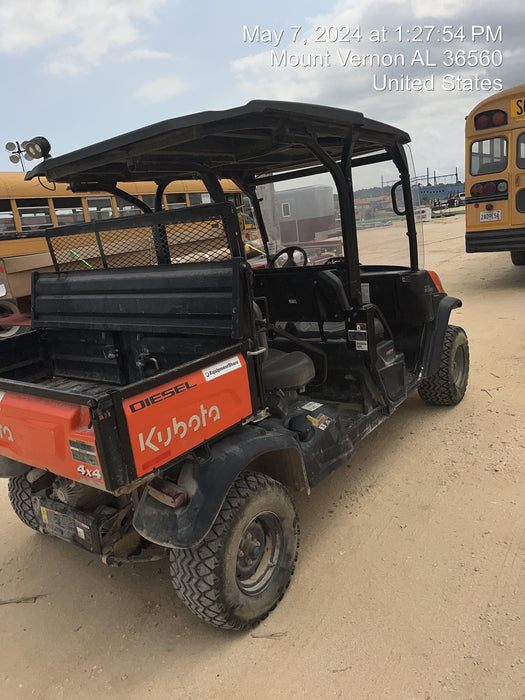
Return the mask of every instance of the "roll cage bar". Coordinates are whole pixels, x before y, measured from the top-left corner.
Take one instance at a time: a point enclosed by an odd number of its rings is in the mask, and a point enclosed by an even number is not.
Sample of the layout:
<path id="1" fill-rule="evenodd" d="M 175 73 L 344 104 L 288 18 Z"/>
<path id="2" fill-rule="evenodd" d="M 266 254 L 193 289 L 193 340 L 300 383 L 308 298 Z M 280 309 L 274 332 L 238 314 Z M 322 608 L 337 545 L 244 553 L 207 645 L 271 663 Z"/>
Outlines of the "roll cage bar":
<path id="1" fill-rule="evenodd" d="M 408 164 L 403 146 L 411 140 L 408 134 L 394 127 L 366 118 L 359 112 L 300 103 L 255 100 L 242 107 L 223 111 L 208 111 L 163 121 L 43 162 L 27 173 L 26 179 L 44 176 L 50 181 L 70 183 L 72 191 L 108 191 L 136 205 L 143 212 L 152 212 L 148 205 L 119 187 L 117 182 L 156 181 L 155 211 L 162 210 L 162 195 L 169 182 L 182 179 L 202 179 L 213 201 L 218 203 L 226 200 L 219 179 L 230 179 L 250 198 L 267 255 L 268 238 L 256 192 L 257 185 L 327 172 L 332 175 L 339 198 L 343 245 L 348 271 L 350 304 L 360 305 L 361 297 L 356 225 L 352 181 L 352 168 L 385 161 L 393 161 L 399 172 L 406 207 L 411 269 L 418 270 L 417 237 L 411 196 Z"/>

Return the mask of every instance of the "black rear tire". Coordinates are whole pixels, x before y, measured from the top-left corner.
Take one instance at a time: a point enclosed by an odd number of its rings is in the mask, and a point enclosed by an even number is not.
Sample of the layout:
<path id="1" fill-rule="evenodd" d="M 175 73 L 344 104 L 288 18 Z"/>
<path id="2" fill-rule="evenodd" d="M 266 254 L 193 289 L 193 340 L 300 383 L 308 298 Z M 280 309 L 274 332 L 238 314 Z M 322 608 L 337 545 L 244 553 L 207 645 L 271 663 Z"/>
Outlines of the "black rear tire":
<path id="1" fill-rule="evenodd" d="M 511 259 L 514 265 L 518 266 L 525 265 L 525 251 L 511 251 Z"/>
<path id="2" fill-rule="evenodd" d="M 9 478 L 8 487 L 8 493 L 11 504 L 16 514 L 23 523 L 34 530 L 39 531 L 39 521 L 34 511 L 31 495 L 31 486 L 27 479 L 25 474 Z"/>
<path id="3" fill-rule="evenodd" d="M 469 354 L 468 341 L 465 331 L 460 327 L 449 325 L 446 331 L 441 354 L 440 366 L 435 374 L 422 380 L 418 388 L 419 395 L 427 403 L 434 405 L 455 405 L 461 401 L 467 389 L 469 368 Z"/>
<path id="4" fill-rule="evenodd" d="M 200 543 L 188 549 L 171 549 L 170 554 L 170 575 L 177 594 L 189 609 L 204 621 L 223 629 L 244 630 L 254 626 L 268 615 L 280 601 L 289 585 L 294 570 L 299 542 L 299 526 L 294 504 L 285 488 L 273 479 L 258 473 L 244 472 L 234 482 L 210 531 Z"/>

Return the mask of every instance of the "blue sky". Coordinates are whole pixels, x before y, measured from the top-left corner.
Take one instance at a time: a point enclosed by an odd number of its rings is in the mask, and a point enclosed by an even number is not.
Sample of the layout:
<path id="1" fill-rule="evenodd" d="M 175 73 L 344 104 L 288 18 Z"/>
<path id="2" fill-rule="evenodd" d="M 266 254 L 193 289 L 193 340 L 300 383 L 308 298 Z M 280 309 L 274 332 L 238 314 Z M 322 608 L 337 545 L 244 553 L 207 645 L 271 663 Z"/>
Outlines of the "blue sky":
<path id="1" fill-rule="evenodd" d="M 366 116 L 395 124 L 411 133 L 417 173 L 463 171 L 463 118 L 478 101 L 496 91 L 522 82 L 523 57 L 521 28 L 515 19 L 523 14 L 521 1 L 509 0 L 503 5 L 483 0 L 468 6 L 445 0 L 381 0 L 369 4 L 347 0 L 299 0 L 252 3 L 167 0 L 21 0 L 2 0 L 0 7 L 0 66 L 3 79 L 3 108 L 0 114 L 0 135 L 4 143 L 44 134 L 51 142 L 53 156 L 170 117 L 202 110 L 234 107 L 254 98 L 315 102 L 363 111 Z M 398 61 L 395 66 L 350 65 L 367 60 L 364 55 L 377 54 L 383 63 Z M 489 60 L 490 66 L 461 66 L 469 51 L 473 62 Z M 0 170 L 15 169 L 4 150 Z M 472 41 L 473 27 L 483 27 L 483 34 Z M 478 86 L 482 79 L 487 90 Z"/>

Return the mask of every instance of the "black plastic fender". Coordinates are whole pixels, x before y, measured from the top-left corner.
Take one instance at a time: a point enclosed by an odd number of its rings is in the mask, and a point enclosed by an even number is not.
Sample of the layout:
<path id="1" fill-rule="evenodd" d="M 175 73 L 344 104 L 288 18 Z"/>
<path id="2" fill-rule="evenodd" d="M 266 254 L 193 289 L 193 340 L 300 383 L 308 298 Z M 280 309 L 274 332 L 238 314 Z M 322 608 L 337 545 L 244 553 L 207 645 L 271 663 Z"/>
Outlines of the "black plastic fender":
<path id="1" fill-rule="evenodd" d="M 22 463 L 0 455 L 0 478 L 9 478 L 21 475 L 31 470 L 32 467 Z"/>
<path id="2" fill-rule="evenodd" d="M 432 376 L 439 368 L 440 361 L 445 334 L 449 321 L 452 309 L 461 307 L 462 303 L 460 299 L 447 295 L 441 299 L 436 311 L 434 320 L 429 331 L 426 335 L 422 366 L 422 376 L 427 377 Z"/>
<path id="3" fill-rule="evenodd" d="M 255 425 L 247 425 L 214 444 L 211 448 L 211 458 L 204 463 L 187 462 L 182 468 L 177 483 L 186 490 L 189 498 L 186 505 L 175 509 L 162 503 L 150 495 L 146 487 L 134 515 L 133 525 L 139 534 L 151 542 L 167 547 L 187 548 L 196 544 L 205 536 L 213 524 L 222 506 L 228 490 L 239 473 L 257 458 L 271 452 L 291 448 L 297 453 L 302 465 L 302 457 L 296 440 L 291 433 L 274 429 L 268 430 Z"/>

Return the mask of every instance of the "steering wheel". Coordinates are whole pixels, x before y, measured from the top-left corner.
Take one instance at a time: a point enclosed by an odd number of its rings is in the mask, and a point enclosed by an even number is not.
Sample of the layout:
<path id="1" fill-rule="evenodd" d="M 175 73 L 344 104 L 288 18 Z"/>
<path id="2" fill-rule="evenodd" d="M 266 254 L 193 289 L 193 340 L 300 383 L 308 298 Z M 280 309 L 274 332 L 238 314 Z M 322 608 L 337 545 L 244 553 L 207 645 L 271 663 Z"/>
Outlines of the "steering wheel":
<path id="1" fill-rule="evenodd" d="M 345 260 L 344 256 L 333 256 L 324 261 L 324 265 L 329 265 L 344 262 Z"/>
<path id="2" fill-rule="evenodd" d="M 308 261 L 307 253 L 304 249 L 298 246 L 290 246 L 281 250 L 270 260 L 269 265 L 270 268 L 279 267 L 295 267 L 299 266 L 294 259 L 294 255 L 296 252 L 300 253 L 303 259 L 302 266 L 306 266 Z M 281 264 L 277 264 L 278 259 L 286 255 L 286 260 Z"/>

